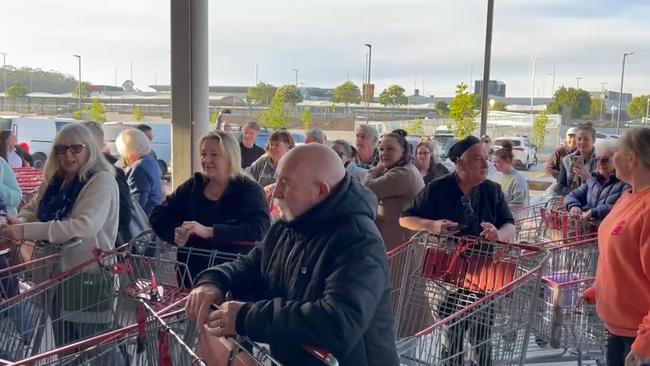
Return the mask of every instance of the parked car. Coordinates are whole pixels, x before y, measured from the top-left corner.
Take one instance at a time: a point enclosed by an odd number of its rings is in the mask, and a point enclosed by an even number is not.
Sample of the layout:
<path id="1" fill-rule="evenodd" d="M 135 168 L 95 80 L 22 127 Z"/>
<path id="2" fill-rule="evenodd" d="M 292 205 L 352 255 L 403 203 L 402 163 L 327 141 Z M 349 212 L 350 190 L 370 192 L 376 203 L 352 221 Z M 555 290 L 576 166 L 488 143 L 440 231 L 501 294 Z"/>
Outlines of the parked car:
<path id="1" fill-rule="evenodd" d="M 532 166 L 537 165 L 536 148 L 527 137 L 521 136 L 514 136 L 512 137 L 501 137 L 494 140 L 493 146 L 494 152 L 503 147 L 501 145 L 504 140 L 511 140 L 513 147 L 513 151 L 515 158 L 512 164 L 520 166 L 525 170 L 527 170 Z"/>
<path id="2" fill-rule="evenodd" d="M 155 153 L 157 157 L 162 176 L 167 175 L 171 164 L 171 124 L 163 122 L 108 122 L 103 124 L 106 144 L 110 149 L 111 154 L 116 157 L 120 157 L 115 146 L 115 140 L 122 131 L 128 128 L 133 128 L 142 123 L 149 125 L 152 129 L 154 137 L 152 144 L 152 149 Z"/>
<path id="3" fill-rule="evenodd" d="M 264 129 L 259 132 L 259 133 L 257 138 L 255 144 L 265 149 L 266 149 L 270 136 L 274 132 Z M 293 138 L 294 142 L 297 146 L 305 143 L 306 141 L 305 135 L 300 133 L 292 132 L 291 134 Z M 231 131 L 231 134 L 235 137 L 237 141 L 241 142 L 243 137 L 242 131 Z"/>
<path id="4" fill-rule="evenodd" d="M 18 116 L 8 116 L 6 117 L 0 117 L 0 130 L 11 130 L 16 137 L 18 144 L 25 143 L 28 145 L 30 153 L 34 160 L 34 167 L 39 168 L 43 168 L 51 150 L 53 141 L 57 133 L 65 126 L 71 123 L 79 123 L 80 121 L 69 118 L 26 117 Z"/>
<path id="5" fill-rule="evenodd" d="M 606 139 L 612 140 L 616 140 L 621 136 L 614 134 L 609 134 L 598 132 L 596 134 L 596 138 L 599 139 L 603 139 L 608 140 Z"/>

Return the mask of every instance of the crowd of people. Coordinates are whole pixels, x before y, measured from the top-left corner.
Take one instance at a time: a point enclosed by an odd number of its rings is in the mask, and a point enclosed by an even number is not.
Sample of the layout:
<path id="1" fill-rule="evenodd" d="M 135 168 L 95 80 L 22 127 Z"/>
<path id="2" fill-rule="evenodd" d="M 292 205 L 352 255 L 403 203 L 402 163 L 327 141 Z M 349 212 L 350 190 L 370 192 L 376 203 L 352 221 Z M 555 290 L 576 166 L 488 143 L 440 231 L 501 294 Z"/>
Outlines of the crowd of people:
<path id="1" fill-rule="evenodd" d="M 355 132 L 355 145 L 343 140 L 328 141 L 322 130 L 306 131 L 306 144 L 297 146 L 288 130 L 273 131 L 266 146 L 255 145 L 261 127 L 254 121 L 245 125 L 240 141 L 227 131 L 212 131 L 200 141 L 201 168 L 165 198 L 161 184 L 161 172 L 152 153 L 147 127 L 122 130 L 115 143 L 122 160 L 118 161 L 107 152 L 101 125 L 90 122 L 66 126 L 57 135 L 44 169 L 44 181 L 34 198 L 18 211 L 21 194 L 11 167 L 17 165 L 15 139 L 0 132 L 0 203 L 6 207 L 8 221 L 0 229 L 3 238 L 61 243 L 80 237 L 81 244 L 62 248 L 61 271 L 92 258 L 92 248 L 113 250 L 136 234 L 130 223 L 135 206 L 145 212 L 156 236 L 173 246 L 231 253 L 238 259 L 216 263 L 179 251 L 179 259 L 187 264 L 191 275 L 180 285 L 193 288 L 186 307 L 189 314 L 216 336 L 241 335 L 268 344 L 277 361 L 303 365 L 319 363 L 300 347 L 313 344 L 334 353 L 341 365 L 396 365 L 395 326 L 389 297 L 391 272 L 385 253 L 408 240 L 416 232 L 425 231 L 433 234 L 482 237 L 489 241 L 511 242 L 517 234 L 512 210 L 530 204 L 527 179 L 513 167 L 513 144 L 507 141 L 490 153 L 491 138 L 469 136 L 455 142 L 446 153 L 455 166 L 452 172 L 443 164 L 432 141 L 425 137 L 413 147 L 402 129 L 380 136 L 371 125 L 360 125 Z M 616 143 L 596 140 L 596 132 L 589 124 L 568 129 L 566 144 L 556 149 L 546 163 L 546 172 L 557 180 L 551 191 L 564 197 L 565 209 L 574 217 L 599 223 L 600 255 L 595 285 L 584 296 L 595 304 L 609 331 L 608 358 L 609 365 L 638 365 L 650 361 L 650 128 L 629 129 Z M 472 335 L 484 349 L 477 350 L 480 365 L 490 365 L 489 326 Z M 87 337 L 82 319 L 69 318 L 64 325 L 74 340 Z M 452 344 L 449 354 L 458 353 L 464 345 Z M 278 208 L 278 216 L 273 216 L 270 207 Z M 629 302 L 628 291 L 638 294 Z M 448 302 L 461 294 L 451 292 Z M 212 303 L 221 303 L 218 310 L 211 309 Z"/>

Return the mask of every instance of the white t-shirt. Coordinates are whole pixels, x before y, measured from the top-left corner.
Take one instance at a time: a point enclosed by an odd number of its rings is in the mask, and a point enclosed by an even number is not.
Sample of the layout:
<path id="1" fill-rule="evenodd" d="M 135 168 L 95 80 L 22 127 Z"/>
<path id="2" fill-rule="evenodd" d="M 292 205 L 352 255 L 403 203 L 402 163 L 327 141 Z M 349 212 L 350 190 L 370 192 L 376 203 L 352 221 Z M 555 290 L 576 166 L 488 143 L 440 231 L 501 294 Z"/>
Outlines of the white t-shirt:
<path id="1" fill-rule="evenodd" d="M 17 154 L 15 149 L 14 149 L 8 153 L 7 157 L 7 161 L 9 165 L 13 168 L 19 168 L 23 166 L 23 161 L 21 157 Z"/>

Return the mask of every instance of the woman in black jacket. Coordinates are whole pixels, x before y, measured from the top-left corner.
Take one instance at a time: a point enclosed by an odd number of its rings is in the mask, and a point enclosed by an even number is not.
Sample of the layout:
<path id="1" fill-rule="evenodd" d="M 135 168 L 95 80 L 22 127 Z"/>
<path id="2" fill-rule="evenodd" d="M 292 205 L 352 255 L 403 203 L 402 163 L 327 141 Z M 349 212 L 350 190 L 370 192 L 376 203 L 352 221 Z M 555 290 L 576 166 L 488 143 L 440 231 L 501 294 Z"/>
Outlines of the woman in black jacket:
<path id="1" fill-rule="evenodd" d="M 226 132 L 214 131 L 203 138 L 200 145 L 202 173 L 196 173 L 179 187 L 160 205 L 154 208 L 150 216 L 150 223 L 155 233 L 164 240 L 184 248 L 194 248 L 235 254 L 248 252 L 252 247 L 241 242 L 256 242 L 261 240 L 268 230 L 270 223 L 268 205 L 261 186 L 246 176 L 241 168 L 239 145 L 233 137 Z M 189 249 L 179 251 L 178 260 L 187 263 L 192 280 L 203 270 L 214 263 L 205 255 L 189 255 L 193 252 Z M 191 286 L 190 279 L 184 278 L 185 286 Z"/>

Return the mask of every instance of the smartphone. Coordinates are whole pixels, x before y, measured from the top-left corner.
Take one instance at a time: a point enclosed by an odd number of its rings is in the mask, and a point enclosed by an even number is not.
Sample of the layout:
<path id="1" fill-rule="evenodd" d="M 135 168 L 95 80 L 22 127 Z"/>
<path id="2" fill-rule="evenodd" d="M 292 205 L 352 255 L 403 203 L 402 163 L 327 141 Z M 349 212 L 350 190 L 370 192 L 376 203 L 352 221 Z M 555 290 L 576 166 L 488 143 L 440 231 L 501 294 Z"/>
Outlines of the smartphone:
<path id="1" fill-rule="evenodd" d="M 450 228 L 449 227 L 449 231 L 453 233 L 457 233 L 466 229 L 468 226 L 464 224 L 457 224 L 457 225 Z"/>
<path id="2" fill-rule="evenodd" d="M 579 166 L 584 166 L 585 162 L 584 163 L 584 158 L 583 156 L 579 156 L 576 155 L 572 156 L 573 163 Z"/>

